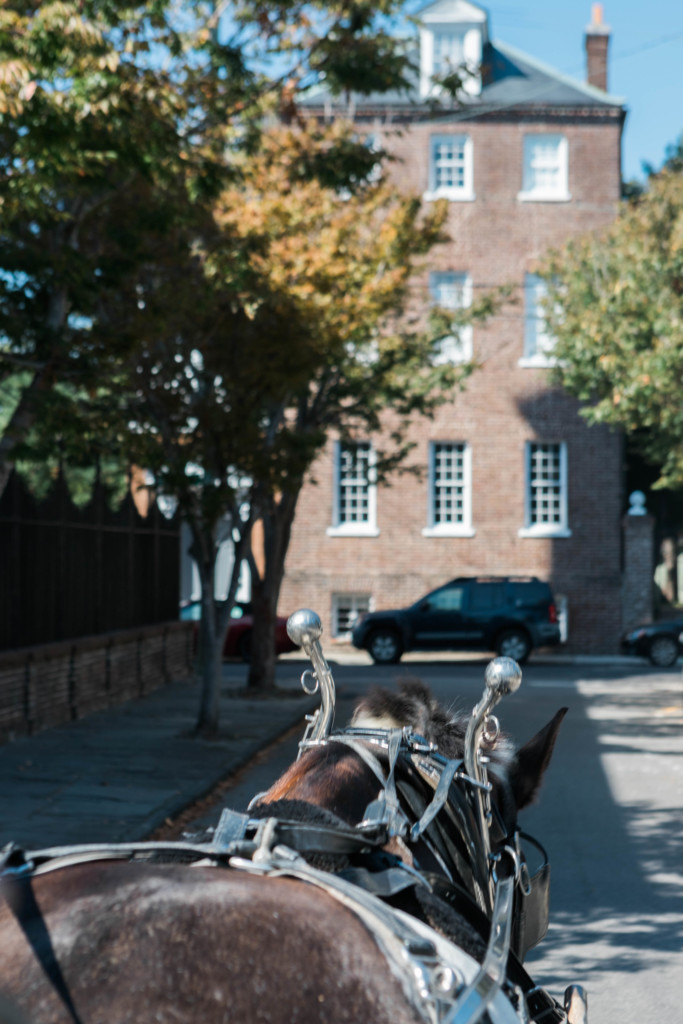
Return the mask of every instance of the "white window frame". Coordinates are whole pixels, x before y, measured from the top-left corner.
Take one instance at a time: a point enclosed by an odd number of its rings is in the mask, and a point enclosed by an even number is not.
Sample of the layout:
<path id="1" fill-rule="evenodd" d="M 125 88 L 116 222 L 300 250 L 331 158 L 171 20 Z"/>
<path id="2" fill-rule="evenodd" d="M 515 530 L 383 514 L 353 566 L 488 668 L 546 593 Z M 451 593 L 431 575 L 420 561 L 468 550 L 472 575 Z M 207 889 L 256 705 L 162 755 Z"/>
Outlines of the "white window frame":
<path id="1" fill-rule="evenodd" d="M 339 608 L 341 604 L 349 606 L 356 615 L 374 610 L 374 601 L 372 595 L 367 592 L 358 592 L 348 591 L 346 592 L 333 592 L 332 597 L 332 613 L 331 618 L 332 624 L 331 635 L 336 639 L 348 639 L 351 635 L 351 630 L 339 630 Z"/>
<path id="2" fill-rule="evenodd" d="M 428 497 L 427 527 L 421 531 L 424 537 L 474 537 L 476 532 L 472 527 L 472 466 L 470 445 L 463 441 L 438 440 L 429 442 Z M 460 490 L 462 505 L 462 517 L 460 521 L 437 522 L 437 488 L 445 489 L 450 486 L 455 490 Z M 459 448 L 462 459 L 462 470 L 459 478 L 454 478 L 451 483 L 439 481 L 438 449 L 444 447 Z"/>
<path id="3" fill-rule="evenodd" d="M 463 27 L 446 26 L 435 26 L 432 33 L 431 78 L 439 77 L 462 68 L 465 63 L 465 39 L 466 33 Z M 440 60 L 437 56 L 442 46 L 450 52 L 441 54 Z M 454 58 L 454 50 L 457 51 Z"/>
<path id="4" fill-rule="evenodd" d="M 518 195 L 519 201 L 566 202 L 571 200 L 568 182 L 569 149 L 567 137 L 558 133 L 528 133 L 523 136 L 522 188 Z M 555 146 L 556 156 L 553 169 L 557 171 L 557 180 L 555 185 L 550 187 L 536 182 L 536 166 L 541 174 L 543 170 L 543 157 L 534 151 L 539 142 Z"/>
<path id="5" fill-rule="evenodd" d="M 525 526 L 517 532 L 520 537 L 531 538 L 566 538 L 572 535 L 568 522 L 568 462 L 566 442 L 530 440 L 526 442 L 524 458 L 525 462 L 524 473 L 525 499 Z M 554 482 L 534 481 L 534 455 L 537 449 L 554 449 L 558 457 L 558 471 Z M 550 493 L 549 497 L 556 502 L 559 514 L 557 522 L 532 521 L 534 500 L 533 493 L 540 494 L 544 489 L 548 492 L 556 491 L 555 497 Z"/>
<path id="6" fill-rule="evenodd" d="M 547 282 L 536 274 L 526 273 L 524 284 L 524 355 L 519 361 L 520 366 L 533 368 L 554 366 L 557 361 L 553 353 L 556 339 L 549 331 L 542 303 L 548 292 Z"/>
<path id="7" fill-rule="evenodd" d="M 429 273 L 429 289 L 432 305 L 455 311 L 469 308 L 472 303 L 472 281 L 470 273 L 450 271 L 434 271 Z M 440 351 L 433 356 L 432 365 L 443 365 L 447 363 L 458 364 L 470 362 L 473 356 L 473 329 L 470 323 L 459 328 L 457 334 L 447 335 L 439 340 Z M 446 293 L 450 285 L 451 294 Z M 442 287 L 446 294 L 441 291 Z"/>
<path id="8" fill-rule="evenodd" d="M 469 202 L 475 199 L 473 184 L 473 146 L 471 135 L 450 133 L 448 134 L 434 134 L 430 136 L 429 145 L 429 158 L 428 187 L 423 196 L 424 201 L 432 201 L 443 198 L 455 202 L 462 201 Z M 459 146 L 462 155 L 456 158 L 462 160 L 463 178 L 463 185 L 437 185 L 437 150 L 439 146 Z M 456 160 L 455 155 L 451 159 Z"/>
<path id="9" fill-rule="evenodd" d="M 377 491 L 375 471 L 376 455 L 372 442 L 357 442 L 348 446 L 337 440 L 334 445 L 333 490 L 333 525 L 326 530 L 327 536 L 342 537 L 378 536 L 380 531 L 377 527 Z M 343 451 L 348 447 L 355 447 L 366 446 L 369 452 L 368 463 L 368 479 L 365 485 L 367 489 L 367 506 L 368 510 L 367 519 L 363 521 L 342 521 L 343 508 L 342 491 L 344 484 L 342 477 L 342 459 Z"/>

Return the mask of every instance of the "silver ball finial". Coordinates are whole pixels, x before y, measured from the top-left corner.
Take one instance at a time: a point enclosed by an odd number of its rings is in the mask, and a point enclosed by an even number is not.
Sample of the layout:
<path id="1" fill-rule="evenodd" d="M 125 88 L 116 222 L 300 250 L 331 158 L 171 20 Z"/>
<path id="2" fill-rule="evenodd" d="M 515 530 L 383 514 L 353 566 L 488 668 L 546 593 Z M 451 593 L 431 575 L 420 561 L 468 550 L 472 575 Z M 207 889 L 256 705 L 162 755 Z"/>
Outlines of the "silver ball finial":
<path id="1" fill-rule="evenodd" d="M 291 614 L 287 621 L 287 632 L 292 642 L 301 647 L 320 639 L 323 629 L 321 620 L 317 613 L 309 609 L 301 609 Z"/>
<path id="2" fill-rule="evenodd" d="M 515 692 L 520 688 L 522 676 L 521 668 L 513 658 L 502 656 L 494 659 L 488 664 L 485 673 L 485 685 L 489 691 L 497 694 L 501 697 Z"/>

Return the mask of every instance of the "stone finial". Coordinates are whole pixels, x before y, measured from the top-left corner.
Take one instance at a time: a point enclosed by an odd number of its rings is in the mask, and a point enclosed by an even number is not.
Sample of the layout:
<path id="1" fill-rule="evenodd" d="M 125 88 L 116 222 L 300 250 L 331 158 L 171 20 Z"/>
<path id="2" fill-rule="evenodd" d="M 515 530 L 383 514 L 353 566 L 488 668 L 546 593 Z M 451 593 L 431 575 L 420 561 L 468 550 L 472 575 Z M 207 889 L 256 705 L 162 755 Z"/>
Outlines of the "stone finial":
<path id="1" fill-rule="evenodd" d="M 629 504 L 628 515 L 633 516 L 643 516 L 647 515 L 646 502 L 646 496 L 641 490 L 634 490 L 629 497 Z"/>

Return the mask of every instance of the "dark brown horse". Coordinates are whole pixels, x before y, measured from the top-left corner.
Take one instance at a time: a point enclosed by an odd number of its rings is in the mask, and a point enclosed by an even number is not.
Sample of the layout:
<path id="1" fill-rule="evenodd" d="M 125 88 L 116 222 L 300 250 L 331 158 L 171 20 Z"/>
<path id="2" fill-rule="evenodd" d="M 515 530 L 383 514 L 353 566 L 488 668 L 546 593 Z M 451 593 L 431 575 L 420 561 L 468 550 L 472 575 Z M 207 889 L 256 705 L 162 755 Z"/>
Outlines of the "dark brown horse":
<path id="1" fill-rule="evenodd" d="M 448 860 L 449 841 L 428 840 L 433 822 L 420 831 L 419 816 L 436 796 L 402 754 L 391 763 L 391 740 L 370 756 L 370 733 L 413 736 L 413 762 L 438 758 L 439 771 L 462 758 L 466 721 L 448 715 L 421 684 L 408 684 L 397 694 L 379 690 L 356 709 L 355 732 L 309 747 L 260 800 L 248 818 L 227 815 L 228 830 L 239 823 L 235 836 L 165 849 L 108 849 L 33 857 L 32 865 L 16 850 L 6 851 L 0 903 L 0 990 L 32 1024 L 196 1024 L 343 1024 L 433 1024 L 477 1017 L 449 1017 L 457 992 L 470 985 L 487 953 L 489 906 L 484 886 L 477 900 Z M 503 738 L 488 741 L 494 807 L 501 836 L 513 835 L 518 810 L 535 796 L 550 757 L 564 711 L 518 752 Z M 513 1007 L 522 983 L 518 979 L 489 1003 L 481 1019 L 501 1024 L 528 1019 Z M 450 816 L 464 821 L 453 841 L 463 864 L 477 861 L 466 819 L 473 814 L 470 790 Z M 406 821 L 410 830 L 386 829 L 387 799 L 393 814 Z M 370 894 L 354 900 L 359 879 L 370 879 Z M 566 1019 L 557 1006 L 546 1020 Z"/>

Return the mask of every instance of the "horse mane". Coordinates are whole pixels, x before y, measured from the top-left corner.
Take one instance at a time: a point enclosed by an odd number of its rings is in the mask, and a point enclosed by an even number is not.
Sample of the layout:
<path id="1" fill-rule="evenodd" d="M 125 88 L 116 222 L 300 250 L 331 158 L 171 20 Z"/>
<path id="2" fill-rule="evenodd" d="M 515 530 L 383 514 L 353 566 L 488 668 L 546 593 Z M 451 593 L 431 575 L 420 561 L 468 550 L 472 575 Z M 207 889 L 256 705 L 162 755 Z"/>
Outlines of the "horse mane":
<path id="1" fill-rule="evenodd" d="M 390 729 L 408 727 L 434 745 L 440 753 L 451 760 L 463 758 L 465 736 L 470 715 L 466 712 L 446 708 L 434 697 L 428 685 L 413 676 L 398 681 L 397 691 L 375 685 L 357 705 L 351 723 L 355 727 Z M 515 755 L 514 747 L 509 738 L 502 733 L 488 752 L 501 767 L 510 765 Z"/>
<path id="2" fill-rule="evenodd" d="M 390 729 L 408 727 L 431 743 L 435 744 L 439 751 L 448 758 L 462 757 L 467 724 L 466 716 L 447 709 L 436 700 L 428 686 L 417 678 L 406 678 L 399 681 L 397 691 L 377 686 L 372 688 L 357 705 L 352 720 L 352 726 L 357 727 Z"/>

